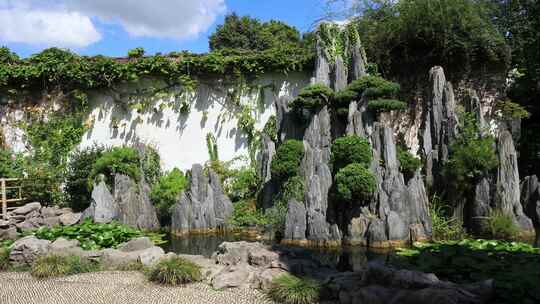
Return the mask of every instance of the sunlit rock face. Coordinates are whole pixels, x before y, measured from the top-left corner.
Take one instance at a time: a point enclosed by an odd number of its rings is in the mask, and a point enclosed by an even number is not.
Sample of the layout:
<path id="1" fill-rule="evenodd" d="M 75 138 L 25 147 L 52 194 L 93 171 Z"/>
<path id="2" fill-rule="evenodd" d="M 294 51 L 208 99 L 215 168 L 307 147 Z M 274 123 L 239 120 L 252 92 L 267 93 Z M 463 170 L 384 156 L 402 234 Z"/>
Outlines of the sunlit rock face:
<path id="1" fill-rule="evenodd" d="M 233 211 L 233 207 L 229 198 L 224 194 L 219 177 L 212 169 L 208 169 L 208 173 L 204 174 L 202 165 L 194 165 L 190 172 L 190 185 L 189 189 L 181 193 L 178 203 L 173 207 L 172 216 L 171 231 L 177 235 L 181 235 L 191 233 L 204 233 L 215 232 L 221 229 L 225 229 L 228 221 L 232 215 Z"/>

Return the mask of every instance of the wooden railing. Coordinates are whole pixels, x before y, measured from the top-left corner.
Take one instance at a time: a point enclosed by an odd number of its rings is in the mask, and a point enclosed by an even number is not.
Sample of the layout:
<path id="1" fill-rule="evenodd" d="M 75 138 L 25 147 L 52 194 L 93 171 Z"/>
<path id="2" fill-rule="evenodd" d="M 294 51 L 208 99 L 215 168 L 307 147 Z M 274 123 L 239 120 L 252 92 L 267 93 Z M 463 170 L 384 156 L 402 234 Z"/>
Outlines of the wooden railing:
<path id="1" fill-rule="evenodd" d="M 0 194 L 2 209 L 2 216 L 4 220 L 8 219 L 7 213 L 8 211 L 8 203 L 15 203 L 24 201 L 24 198 L 22 196 L 22 191 L 21 180 L 16 178 L 0 178 Z"/>

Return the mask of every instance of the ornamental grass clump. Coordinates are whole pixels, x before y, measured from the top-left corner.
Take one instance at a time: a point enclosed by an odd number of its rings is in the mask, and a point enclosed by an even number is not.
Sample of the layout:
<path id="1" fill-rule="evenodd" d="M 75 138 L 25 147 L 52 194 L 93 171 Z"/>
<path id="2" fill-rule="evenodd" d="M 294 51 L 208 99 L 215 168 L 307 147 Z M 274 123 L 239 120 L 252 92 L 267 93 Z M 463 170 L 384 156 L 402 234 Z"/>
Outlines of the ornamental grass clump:
<path id="1" fill-rule="evenodd" d="M 41 278 L 58 277 L 72 275 L 82 273 L 94 272 L 100 270 L 100 264 L 77 256 L 66 256 L 54 254 L 40 257 L 33 263 L 30 271 L 31 275 L 37 278 Z"/>
<path id="2" fill-rule="evenodd" d="M 321 288 L 318 282 L 309 279 L 301 278 L 288 274 L 284 274 L 276 278 L 272 281 L 272 285 L 267 294 L 277 303 L 292 304 L 310 304 L 319 302 Z"/>
<path id="3" fill-rule="evenodd" d="M 0 246 L 0 271 L 4 271 L 8 269 L 10 265 L 9 256 L 10 258 L 10 250 L 7 248 L 1 248 Z"/>
<path id="4" fill-rule="evenodd" d="M 496 239 L 515 239 L 519 234 L 519 229 L 514 222 L 513 218 L 510 214 L 506 213 L 502 210 L 493 210 L 490 214 L 487 220 L 487 224 L 488 232 L 489 236 Z"/>
<path id="5" fill-rule="evenodd" d="M 179 257 L 171 257 L 163 260 L 149 270 L 147 274 L 149 280 L 158 284 L 171 285 L 180 285 L 200 281 L 202 278 L 201 267 L 195 263 Z"/>

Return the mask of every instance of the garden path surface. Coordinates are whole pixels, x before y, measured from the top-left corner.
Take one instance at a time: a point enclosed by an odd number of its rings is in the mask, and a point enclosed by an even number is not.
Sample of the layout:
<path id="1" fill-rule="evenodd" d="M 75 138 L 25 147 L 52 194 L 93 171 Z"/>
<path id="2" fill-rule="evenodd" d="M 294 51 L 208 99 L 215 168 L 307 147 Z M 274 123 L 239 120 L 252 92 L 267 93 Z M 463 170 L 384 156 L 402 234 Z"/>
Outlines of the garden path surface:
<path id="1" fill-rule="evenodd" d="M 185 304 L 273 304 L 261 292 L 249 289 L 232 289 L 221 291 L 213 290 L 210 286 L 200 283 L 188 285 L 184 287 L 165 287 L 148 283 L 142 274 L 135 272 L 98 272 L 44 280 L 35 279 L 28 273 L 0 273 L 0 304 L 109 304 L 113 303 L 126 304 L 151 303 Z"/>

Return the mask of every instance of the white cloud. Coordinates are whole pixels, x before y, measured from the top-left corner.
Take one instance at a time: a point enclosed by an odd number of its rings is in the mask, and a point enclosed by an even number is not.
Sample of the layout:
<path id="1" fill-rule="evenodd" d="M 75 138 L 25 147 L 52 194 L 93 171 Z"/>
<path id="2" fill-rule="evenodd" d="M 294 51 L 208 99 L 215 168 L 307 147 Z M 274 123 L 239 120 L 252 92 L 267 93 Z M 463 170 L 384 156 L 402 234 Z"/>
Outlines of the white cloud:
<path id="1" fill-rule="evenodd" d="M 225 0 L 163 0 L 159 1 L 151 0 L 117 0 L 113 1 L 109 0 L 72 0 L 68 2 L 67 7 L 74 10 L 97 17 L 106 22 L 119 23 L 130 35 L 138 37 L 144 36 L 151 37 L 171 38 L 182 39 L 194 37 L 207 31 L 219 15 L 225 12 Z"/>
<path id="2" fill-rule="evenodd" d="M 42 45 L 47 46 L 72 47 L 82 47 L 87 46 L 100 40 L 101 36 L 92 23 L 89 17 L 76 12 L 58 11 L 18 7 L 10 7 L 8 8 L 0 8 L 0 41 Z"/>
<path id="3" fill-rule="evenodd" d="M 102 22 L 119 25 L 130 35 L 136 37 L 151 37 L 181 39 L 192 38 L 206 32 L 215 21 L 217 17 L 226 11 L 225 0 L 76 0 L 0 0 L 0 42 L 16 42 L 40 45 L 70 47 L 83 47 L 99 41 L 102 37 L 93 21 L 98 19 Z"/>

